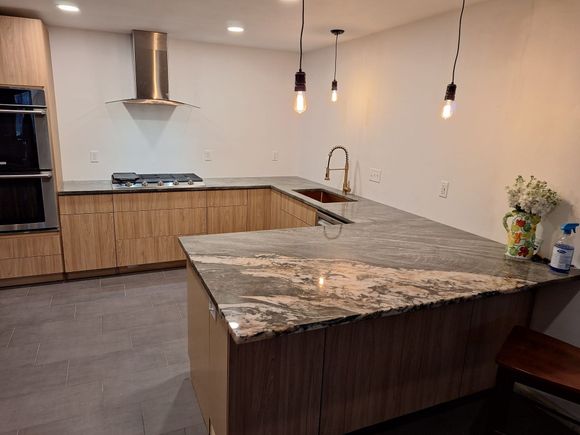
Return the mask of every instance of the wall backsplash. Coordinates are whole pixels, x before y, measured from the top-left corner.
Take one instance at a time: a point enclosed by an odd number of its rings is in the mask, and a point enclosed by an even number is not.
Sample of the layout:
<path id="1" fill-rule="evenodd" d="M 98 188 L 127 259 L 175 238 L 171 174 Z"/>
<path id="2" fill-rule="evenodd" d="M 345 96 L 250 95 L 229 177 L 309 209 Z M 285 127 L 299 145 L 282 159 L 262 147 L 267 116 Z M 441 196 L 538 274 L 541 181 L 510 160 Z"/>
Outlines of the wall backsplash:
<path id="1" fill-rule="evenodd" d="M 202 106 L 198 109 L 182 106 L 177 108 L 132 106 L 120 103 L 104 104 L 108 101 L 134 97 L 135 91 L 130 35 L 59 28 L 49 28 L 59 122 L 64 180 L 108 179 L 113 171 L 161 172 L 193 171 L 203 176 L 237 176 L 286 175 L 296 172 L 297 155 L 292 151 L 297 140 L 298 120 L 290 105 L 292 93 L 291 82 L 295 56 L 289 53 L 174 40 L 169 36 L 169 70 L 171 98 Z M 100 163 L 90 163 L 89 154 L 93 149 L 99 152 Z M 202 152 L 208 148 L 212 153 L 212 161 L 204 161 Z M 272 151 L 279 151 L 279 161 L 272 161 Z"/>

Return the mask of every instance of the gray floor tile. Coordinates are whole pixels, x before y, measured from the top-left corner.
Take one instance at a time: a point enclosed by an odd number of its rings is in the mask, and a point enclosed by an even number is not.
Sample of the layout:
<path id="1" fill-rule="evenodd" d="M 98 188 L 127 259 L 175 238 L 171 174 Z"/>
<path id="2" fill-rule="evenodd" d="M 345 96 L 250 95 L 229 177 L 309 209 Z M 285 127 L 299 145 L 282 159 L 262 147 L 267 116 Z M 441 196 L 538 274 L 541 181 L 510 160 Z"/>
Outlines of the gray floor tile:
<path id="1" fill-rule="evenodd" d="M 106 314 L 102 316 L 102 329 L 104 333 L 111 331 L 126 329 L 130 329 L 143 326 L 156 327 L 161 324 L 169 322 L 174 322 L 180 320 L 180 314 L 178 308 L 174 305 L 167 305 L 169 306 L 148 307 L 144 310 Z"/>
<path id="2" fill-rule="evenodd" d="M 37 358 L 37 364 L 45 364 L 50 362 L 101 355 L 131 348 L 131 340 L 128 334 L 124 331 L 120 331 L 89 337 L 81 337 L 67 338 L 63 339 L 59 337 L 49 341 L 41 343 Z"/>
<path id="3" fill-rule="evenodd" d="M 62 361 L 54 363 L 39 366 L 31 365 L 23 366 L 15 368 L 5 368 L 0 371 L 0 385 L 3 385 L 0 389 L 0 399 L 33 393 L 65 385 L 67 371 L 68 361 Z"/>
<path id="4" fill-rule="evenodd" d="M 3 347 L 8 346 L 14 331 L 14 328 L 10 327 L 2 330 L 0 330 L 0 347 Z"/>
<path id="5" fill-rule="evenodd" d="M 12 431 L 4 432 L 0 432 L 0 435 L 18 435 L 18 431 L 16 430 Z"/>
<path id="6" fill-rule="evenodd" d="M 167 270 L 164 271 L 165 279 L 171 279 L 182 280 L 180 281 L 186 282 L 187 270 L 184 266 L 182 268 Z"/>
<path id="7" fill-rule="evenodd" d="M 132 274 L 128 274 L 109 277 L 101 279 L 101 286 L 105 287 L 110 285 L 123 284 L 130 286 L 134 284 L 153 282 L 162 283 L 164 279 L 164 275 L 163 271 L 155 271 L 153 272 L 148 272 Z"/>
<path id="8" fill-rule="evenodd" d="M 185 284 L 180 283 L 178 284 L 174 284 L 170 287 L 168 286 L 162 289 L 158 289 L 150 295 L 150 299 L 153 305 L 173 304 L 184 303 L 187 301 L 187 289 Z"/>
<path id="9" fill-rule="evenodd" d="M 121 298 L 106 299 L 88 302 L 83 302 L 76 304 L 76 314 L 77 318 L 84 318 L 94 316 L 99 316 L 107 314 L 120 313 L 128 313 L 128 312 L 141 310 L 153 306 L 147 297 L 125 297 Z"/>
<path id="10" fill-rule="evenodd" d="M 0 307 L 9 307 L 13 309 L 20 308 L 43 307 L 51 305 L 52 295 L 49 294 L 29 295 L 16 294 L 14 295 L 0 298 Z"/>
<path id="11" fill-rule="evenodd" d="M 118 285 L 114 285 L 103 288 L 83 288 L 72 291 L 64 292 L 54 295 L 52 302 L 53 305 L 58 305 L 75 303 L 95 301 L 104 299 L 121 298 L 125 297 L 125 285 L 122 284 Z"/>
<path id="12" fill-rule="evenodd" d="M 85 435 L 143 435 L 144 431 L 143 426 L 141 410 L 137 405 L 106 409 L 101 409 L 95 412 L 39 425 L 19 430 L 19 435 L 76 435 L 80 434 Z"/>
<path id="13" fill-rule="evenodd" d="M 30 288 L 29 295 L 44 294 L 49 294 L 54 295 L 68 292 L 81 289 L 96 288 L 100 288 L 100 279 L 89 279 L 87 280 L 79 280 L 75 281 L 59 282 L 51 284 L 47 284 L 32 286 Z"/>
<path id="14" fill-rule="evenodd" d="M 147 326 L 136 328 L 129 330 L 132 342 L 135 347 L 142 346 L 150 346 L 187 337 L 187 325 L 185 320 L 179 320 L 179 321 L 161 324 L 153 328 Z"/>
<path id="15" fill-rule="evenodd" d="M 37 324 L 49 321 L 68 320 L 74 319 L 75 307 L 71 305 L 32 307 L 27 307 L 19 304 L 15 307 L 9 306 L 0 307 L 0 330 L 19 325 L 28 325 Z"/>
<path id="16" fill-rule="evenodd" d="M 138 372 L 120 374 L 119 376 L 103 379 L 104 405 L 112 407 L 152 400 L 162 400 L 166 401 L 171 400 L 176 397 L 182 388 L 192 388 L 186 373 L 166 367 L 166 368 L 146 370 Z"/>
<path id="17" fill-rule="evenodd" d="M 18 345 L 28 343 L 35 343 L 44 342 L 57 339 L 61 340 L 72 339 L 79 337 L 87 338 L 96 336 L 101 334 L 101 319 L 97 317 L 86 319 L 70 320 L 51 322 L 47 322 L 36 325 L 26 326 L 16 326 L 10 345 Z"/>
<path id="18" fill-rule="evenodd" d="M 168 365 L 181 364 L 189 364 L 188 348 L 187 339 L 183 338 L 184 339 L 180 339 L 162 343 L 158 345 L 160 350 L 164 353 L 166 361 Z"/>
<path id="19" fill-rule="evenodd" d="M 69 418 L 100 409 L 103 405 L 101 383 L 96 383 L 79 385 L 79 386 L 57 388 L 46 391 L 0 400 L 0 420 L 5 430 L 11 430 L 33 426 L 53 421 Z"/>
<path id="20" fill-rule="evenodd" d="M 7 347 L 0 348 L 0 369 L 13 368 L 19 367 L 25 365 L 31 365 L 35 363 L 36 358 L 39 346 L 39 343 L 32 343 L 21 345 L 12 345 L 12 342 L 11 345 Z"/>
<path id="21" fill-rule="evenodd" d="M 167 432 L 161 435 L 208 435 L 208 431 L 204 423 L 173 431 Z"/>
<path id="22" fill-rule="evenodd" d="M 22 287 L 19 287 L 7 289 L 0 289 L 0 299 L 7 298 L 5 297 L 22 296 L 26 296 L 28 293 L 31 287 L 25 286 Z"/>
<path id="23" fill-rule="evenodd" d="M 84 358 L 71 360 L 68 373 L 68 384 L 71 385 L 96 381 L 101 381 L 106 378 L 111 377 L 127 376 L 132 373 L 162 367 L 167 363 L 161 350 L 146 348 L 140 348 L 138 349 L 132 349 Z"/>
<path id="24" fill-rule="evenodd" d="M 156 399 L 142 402 L 141 407 L 143 414 L 143 418 L 146 435 L 157 435 L 198 425 L 203 422 L 199 407 L 197 403 L 191 387 L 188 383 L 183 383 L 180 389 L 176 391 L 176 395 L 168 400 L 164 400 Z"/>

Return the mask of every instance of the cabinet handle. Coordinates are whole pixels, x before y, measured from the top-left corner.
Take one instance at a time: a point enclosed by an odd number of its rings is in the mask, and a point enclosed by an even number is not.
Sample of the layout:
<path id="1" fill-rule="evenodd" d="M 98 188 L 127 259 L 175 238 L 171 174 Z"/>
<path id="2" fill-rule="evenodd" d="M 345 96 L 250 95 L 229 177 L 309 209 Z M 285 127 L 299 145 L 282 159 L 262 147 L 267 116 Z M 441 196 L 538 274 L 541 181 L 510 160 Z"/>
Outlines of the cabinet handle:
<path id="1" fill-rule="evenodd" d="M 0 109 L 0 113 L 15 114 L 25 114 L 42 115 L 46 115 L 46 109 L 35 109 L 31 110 L 21 109 Z"/>
<path id="2" fill-rule="evenodd" d="M 49 179 L 53 176 L 51 172 L 39 172 L 41 173 L 31 174 L 0 174 L 0 179 L 29 179 L 36 178 Z"/>

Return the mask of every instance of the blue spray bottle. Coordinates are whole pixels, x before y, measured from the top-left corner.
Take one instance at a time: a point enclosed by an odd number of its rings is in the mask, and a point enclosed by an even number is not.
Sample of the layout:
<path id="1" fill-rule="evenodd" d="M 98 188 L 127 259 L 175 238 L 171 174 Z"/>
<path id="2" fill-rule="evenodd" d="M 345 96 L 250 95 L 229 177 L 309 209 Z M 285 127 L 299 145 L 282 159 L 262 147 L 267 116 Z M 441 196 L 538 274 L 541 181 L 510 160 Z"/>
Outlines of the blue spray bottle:
<path id="1" fill-rule="evenodd" d="M 574 253 L 573 237 L 572 233 L 576 233 L 576 227 L 580 226 L 578 223 L 568 223 L 561 226 L 561 229 L 565 235 L 555 243 L 550 264 L 550 269 L 557 272 L 564 273 L 568 273 L 570 270 Z"/>

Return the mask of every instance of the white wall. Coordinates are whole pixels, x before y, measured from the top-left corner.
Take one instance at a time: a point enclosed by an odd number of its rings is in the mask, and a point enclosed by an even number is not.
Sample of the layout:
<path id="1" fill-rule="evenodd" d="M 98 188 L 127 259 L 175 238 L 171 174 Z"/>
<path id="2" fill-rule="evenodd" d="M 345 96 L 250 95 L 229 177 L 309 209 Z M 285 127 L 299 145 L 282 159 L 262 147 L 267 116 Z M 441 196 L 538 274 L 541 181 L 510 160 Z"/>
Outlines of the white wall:
<path id="1" fill-rule="evenodd" d="M 203 177 L 235 176 L 284 175 L 295 173 L 297 158 L 293 150 L 297 140 L 297 118 L 291 110 L 292 84 L 296 55 L 289 53 L 182 41 L 169 39 L 170 98 L 201 106 L 201 110 L 182 107 L 173 110 L 163 107 L 126 106 L 120 103 L 105 105 L 106 101 L 135 97 L 130 35 L 56 28 L 49 28 L 55 83 L 64 180 L 108 179 L 113 171 L 160 172 L 195 172 Z M 89 163 L 89 150 L 99 150 L 100 163 Z M 202 158 L 203 149 L 212 149 L 213 161 L 205 162 Z M 272 150 L 279 150 L 279 161 L 272 162 Z"/>
<path id="2" fill-rule="evenodd" d="M 544 254 L 548 255 L 560 224 L 567 221 L 580 221 L 580 30 L 580 3 L 576 0 L 496 0 L 468 7 L 465 14 L 463 44 L 456 75 L 458 111 L 452 120 L 444 121 L 439 116 L 446 86 L 450 81 L 452 62 L 456 45 L 458 12 L 449 13 L 345 43 L 339 46 L 339 103 L 330 103 L 330 83 L 332 79 L 333 47 L 308 53 L 303 64 L 308 77 L 309 109 L 303 116 L 304 132 L 301 142 L 310 157 L 300 164 L 301 175 L 319 181 L 323 181 L 325 156 L 332 145 L 343 144 L 351 150 L 354 170 L 353 179 L 356 192 L 373 199 L 502 242 L 507 238 L 500 220 L 508 209 L 504 187 L 518 175 L 534 175 L 548 181 L 567 201 L 544 220 Z M 382 181 L 379 185 L 368 181 L 370 168 L 382 168 Z M 438 196 L 440 180 L 450 181 L 449 198 L 443 199 Z M 576 265 L 580 266 L 580 234 L 577 239 Z M 334 172 L 332 184 L 339 188 L 341 175 Z"/>

